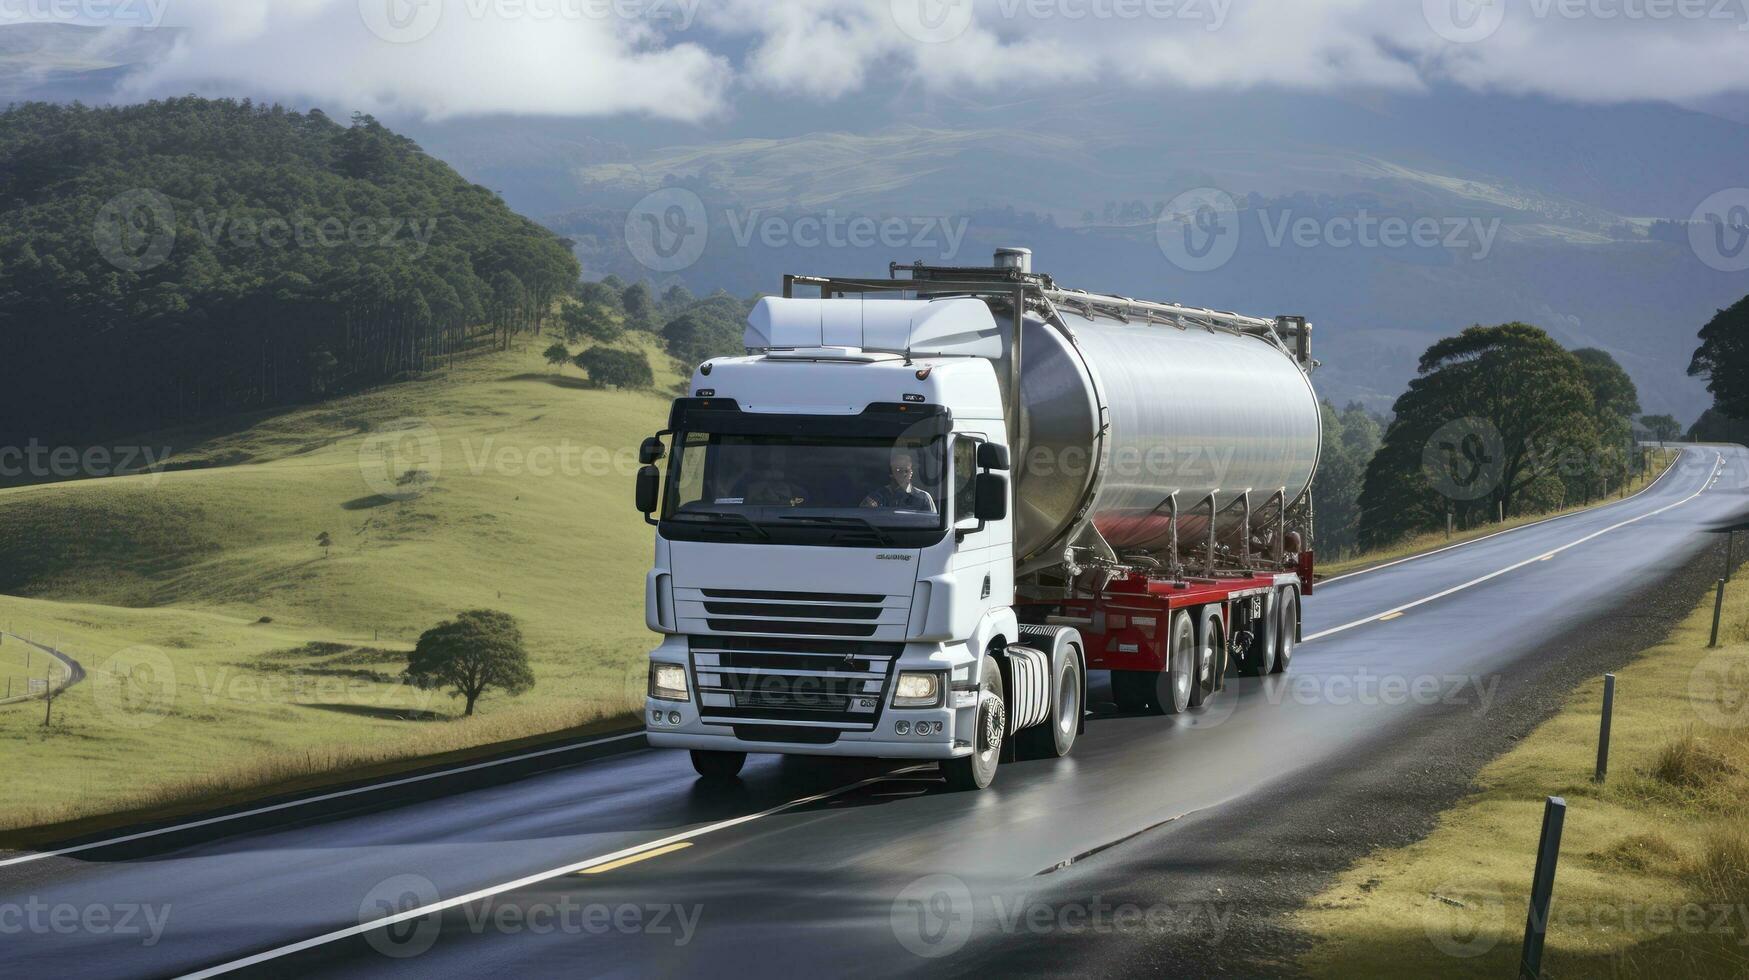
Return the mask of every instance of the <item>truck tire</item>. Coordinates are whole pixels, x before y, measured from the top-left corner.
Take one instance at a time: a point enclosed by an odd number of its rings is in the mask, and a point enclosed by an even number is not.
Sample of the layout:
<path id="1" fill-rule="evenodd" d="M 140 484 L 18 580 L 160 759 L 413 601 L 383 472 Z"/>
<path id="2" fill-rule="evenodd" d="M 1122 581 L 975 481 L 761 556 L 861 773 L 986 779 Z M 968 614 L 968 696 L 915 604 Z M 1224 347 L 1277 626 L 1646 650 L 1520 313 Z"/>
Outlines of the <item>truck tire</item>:
<path id="1" fill-rule="evenodd" d="M 982 663 L 979 705 L 975 717 L 975 730 L 972 734 L 972 751 L 969 756 L 942 761 L 941 768 L 950 789 L 957 791 L 982 790 L 993 781 L 998 766 L 1007 723 L 1003 686 L 999 667 L 992 658 L 986 657 Z"/>
<path id="2" fill-rule="evenodd" d="M 1279 614 L 1277 594 L 1273 592 L 1266 596 L 1263 616 L 1256 624 L 1250 640 L 1246 645 L 1238 665 L 1238 671 L 1243 676 L 1263 676 L 1275 671 Z"/>
<path id="3" fill-rule="evenodd" d="M 1153 689 L 1150 695 L 1150 706 L 1154 713 L 1164 715 L 1182 714 L 1193 704 L 1192 695 L 1196 680 L 1198 639 L 1196 630 L 1188 611 L 1180 610 L 1173 614 L 1168 635 L 1167 669 L 1155 675 Z"/>
<path id="4" fill-rule="evenodd" d="M 1300 625 L 1300 611 L 1298 590 L 1290 586 L 1281 590 L 1276 604 L 1278 615 L 1276 627 L 1275 659 L 1271 669 L 1275 673 L 1285 673 L 1290 665 Z"/>
<path id="5" fill-rule="evenodd" d="M 1080 665 L 1077 656 L 1065 656 L 1053 683 L 1051 716 L 1045 721 L 1019 733 L 1017 737 L 1018 747 L 1024 757 L 1037 759 L 1060 758 L 1068 755 L 1077 737 L 1085 701 Z"/>
<path id="6" fill-rule="evenodd" d="M 745 764 L 747 752 L 700 750 L 694 749 L 690 754 L 693 767 L 706 781 L 717 782 L 724 782 L 735 779 Z"/>
<path id="7" fill-rule="evenodd" d="M 1206 610 L 1197 632 L 1192 682 L 1189 691 L 1189 707 L 1199 707 L 1213 697 L 1218 686 L 1222 660 L 1225 653 L 1225 629 L 1219 606 L 1211 605 Z"/>

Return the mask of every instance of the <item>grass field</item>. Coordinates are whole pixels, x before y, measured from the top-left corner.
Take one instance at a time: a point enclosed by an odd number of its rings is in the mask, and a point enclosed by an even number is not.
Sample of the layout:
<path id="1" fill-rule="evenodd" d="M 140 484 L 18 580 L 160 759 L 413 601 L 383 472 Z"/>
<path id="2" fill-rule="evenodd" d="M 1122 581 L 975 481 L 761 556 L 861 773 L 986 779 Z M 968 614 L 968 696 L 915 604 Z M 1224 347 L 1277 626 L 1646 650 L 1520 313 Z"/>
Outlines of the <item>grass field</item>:
<path id="1" fill-rule="evenodd" d="M 1401 558 L 1472 540 L 1513 528 L 1601 505 L 1610 501 L 1595 501 L 1549 511 L 1512 516 L 1503 523 L 1488 524 L 1455 532 L 1449 537 L 1442 532 L 1419 535 L 1399 542 L 1389 547 L 1364 552 L 1338 562 L 1320 563 L 1318 570 L 1322 577 L 1333 577 Z M 1653 450 L 1649 465 L 1644 473 L 1636 477 L 1611 500 L 1639 491 L 1662 475 L 1680 454 L 1680 450 Z"/>
<path id="2" fill-rule="evenodd" d="M 0 756 L 31 759 L 33 780 L 0 780 L 0 831 L 142 807 L 155 807 L 361 765 L 569 728 L 634 709 L 644 686 L 643 580 L 651 547 L 649 530 L 631 509 L 636 446 L 665 422 L 668 389 L 678 382 L 670 361 L 644 339 L 657 375 L 657 392 L 591 389 L 573 367 L 556 374 L 538 357 L 537 348 L 465 358 L 437 376 L 270 417 L 228 433 L 208 433 L 173 457 L 170 472 L 0 490 L 0 624 L 77 658 L 91 675 L 55 703 L 55 725 L 44 729 L 40 705 L 0 709 Z M 537 679 L 535 690 L 515 700 L 488 695 L 475 718 L 463 720 L 447 695 L 402 686 L 395 677 L 419 633 L 461 610 L 481 607 L 506 610 L 521 620 Z M 173 432 L 161 441 L 181 445 L 189 434 Z"/>
<path id="3" fill-rule="evenodd" d="M 1475 794 L 1442 816 L 1435 831 L 1420 843 L 1371 855 L 1344 874 L 1297 916 L 1297 923 L 1316 943 L 1300 964 L 1312 976 L 1515 976 L 1544 799 L 1562 795 L 1569 804 L 1544 959 L 1545 977 L 1741 977 L 1749 975 L 1749 579 L 1740 578 L 1727 594 L 1720 649 L 1707 650 L 1713 605 L 1709 595 L 1669 637 L 1618 673 L 1609 779 L 1601 785 L 1592 781 L 1603 682 L 1592 682 L 1572 694 L 1561 712 L 1480 773 Z"/>

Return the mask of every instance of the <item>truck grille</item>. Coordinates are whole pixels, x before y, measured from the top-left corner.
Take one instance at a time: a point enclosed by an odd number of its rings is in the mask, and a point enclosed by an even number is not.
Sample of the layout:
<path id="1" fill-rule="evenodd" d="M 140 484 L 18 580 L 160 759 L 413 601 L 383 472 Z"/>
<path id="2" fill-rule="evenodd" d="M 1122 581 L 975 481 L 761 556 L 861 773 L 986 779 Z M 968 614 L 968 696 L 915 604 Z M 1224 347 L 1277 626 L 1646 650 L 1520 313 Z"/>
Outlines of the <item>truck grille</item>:
<path id="1" fill-rule="evenodd" d="M 847 730 L 872 730 L 883 709 L 894 664 L 903 650 L 903 644 L 775 637 L 712 636 L 692 636 L 689 641 L 702 718 L 708 721 L 770 723 L 823 726 Z"/>
<path id="2" fill-rule="evenodd" d="M 706 622 L 713 633 L 745 633 L 749 634 L 864 638 L 873 636 L 879 627 L 885 597 L 878 595 L 827 593 L 802 593 L 704 589 L 703 593 Z"/>

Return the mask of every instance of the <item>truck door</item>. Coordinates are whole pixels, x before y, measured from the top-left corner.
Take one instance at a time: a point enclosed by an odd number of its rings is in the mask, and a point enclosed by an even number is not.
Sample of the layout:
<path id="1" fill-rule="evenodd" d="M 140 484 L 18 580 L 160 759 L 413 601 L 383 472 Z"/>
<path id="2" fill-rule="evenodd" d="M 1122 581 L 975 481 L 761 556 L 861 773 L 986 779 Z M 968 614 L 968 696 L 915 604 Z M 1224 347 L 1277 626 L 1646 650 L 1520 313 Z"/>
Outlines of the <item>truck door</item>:
<path id="1" fill-rule="evenodd" d="M 952 566 L 959 580 L 978 597 L 979 608 L 986 609 L 992 605 L 1007 605 L 1012 598 L 1011 567 L 995 567 L 1007 561 L 1008 549 L 1003 548 L 1008 521 L 987 524 L 981 530 L 975 515 L 976 460 L 978 446 L 987 440 L 980 433 L 955 435 L 952 457 L 952 517 L 957 544 Z"/>

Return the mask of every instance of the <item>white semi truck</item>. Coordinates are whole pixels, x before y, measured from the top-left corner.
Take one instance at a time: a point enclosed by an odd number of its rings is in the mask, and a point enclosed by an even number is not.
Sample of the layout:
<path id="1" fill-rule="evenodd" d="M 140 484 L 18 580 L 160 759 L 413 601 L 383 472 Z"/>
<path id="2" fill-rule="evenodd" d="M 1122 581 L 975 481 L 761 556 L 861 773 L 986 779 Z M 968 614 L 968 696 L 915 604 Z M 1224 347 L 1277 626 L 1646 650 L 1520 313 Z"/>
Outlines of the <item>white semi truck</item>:
<path id="1" fill-rule="evenodd" d="M 646 582 L 647 623 L 664 639 L 650 654 L 645 725 L 652 746 L 688 749 L 702 777 L 733 779 L 750 752 L 937 760 L 952 787 L 985 788 L 1005 758 L 1065 756 L 1085 724 L 1089 670 L 1107 670 L 1120 710 L 1169 714 L 1192 710 L 1219 692 L 1229 672 L 1260 674 L 1286 670 L 1298 635 L 1300 602 L 1313 588 L 1309 490 L 1321 448 L 1321 412 L 1311 384 L 1310 326 L 1303 317 L 1264 318 L 1065 289 L 1032 268 L 1028 249 L 1003 249 L 987 269 L 892 265 L 886 280 L 785 276 L 783 295 L 761 300 L 748 320 L 744 355 L 700 364 L 662 433 L 644 442 L 636 501 L 656 532 L 655 562 Z"/>

